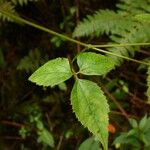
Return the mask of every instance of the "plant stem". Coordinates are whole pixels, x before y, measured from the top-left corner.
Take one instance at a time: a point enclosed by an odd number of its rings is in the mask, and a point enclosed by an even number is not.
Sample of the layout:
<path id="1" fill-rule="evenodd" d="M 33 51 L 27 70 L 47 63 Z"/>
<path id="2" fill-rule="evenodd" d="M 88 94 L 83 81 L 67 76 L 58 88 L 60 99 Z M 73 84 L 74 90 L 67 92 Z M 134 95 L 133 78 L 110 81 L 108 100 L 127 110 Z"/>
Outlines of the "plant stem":
<path id="1" fill-rule="evenodd" d="M 95 47 L 103 47 L 101 48 L 108 47 L 119 47 L 132 46 L 142 46 L 140 45 L 149 46 L 150 44 L 150 43 L 125 43 L 123 44 L 114 44 L 100 45 L 92 45 Z"/>
<path id="2" fill-rule="evenodd" d="M 74 70 L 70 56 L 69 54 L 67 57 L 69 62 L 70 68 L 73 74 L 75 80 L 79 79 L 78 78 L 77 74 Z"/>
<path id="3" fill-rule="evenodd" d="M 137 63 L 142 64 L 149 66 L 150 66 L 150 64 L 145 62 L 134 59 L 121 55 L 117 54 L 107 51 L 97 48 L 98 45 L 87 44 L 83 42 L 79 41 L 67 36 L 56 32 L 47 28 L 34 23 L 24 19 L 20 17 L 9 13 L 3 10 L 0 10 L 1 13 L 17 21 L 24 23 L 28 25 L 36 28 L 51 34 L 57 36 L 59 36 L 61 38 L 69 41 L 80 45 L 85 47 L 91 49 L 107 54 L 113 55 L 127 60 L 132 61 Z M 110 45 L 111 47 L 114 46 L 112 47 L 121 46 L 127 46 L 131 45 L 129 46 L 144 45 L 150 45 L 150 43 L 131 43 L 129 44 L 118 44 Z M 101 45 L 101 47 L 109 47 L 109 45 Z"/>
<path id="4" fill-rule="evenodd" d="M 122 113 L 127 120 L 128 121 L 129 121 L 129 117 L 127 113 L 124 109 L 116 99 L 112 94 L 110 94 L 106 87 L 101 83 L 100 84 L 103 90 L 107 95 L 115 104 Z"/>

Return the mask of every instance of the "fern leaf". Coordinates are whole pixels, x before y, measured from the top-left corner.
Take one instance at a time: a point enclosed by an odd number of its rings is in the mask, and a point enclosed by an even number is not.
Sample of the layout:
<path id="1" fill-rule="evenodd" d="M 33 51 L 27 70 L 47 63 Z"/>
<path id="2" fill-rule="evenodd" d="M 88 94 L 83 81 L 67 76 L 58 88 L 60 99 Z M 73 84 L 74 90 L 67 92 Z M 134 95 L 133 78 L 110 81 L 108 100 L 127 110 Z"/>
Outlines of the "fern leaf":
<path id="1" fill-rule="evenodd" d="M 6 12 L 17 15 L 17 13 L 15 11 L 14 7 L 11 2 L 5 2 L 1 1 L 0 4 L 0 10 L 6 11 Z M 6 21 L 12 21 L 13 23 L 13 20 L 9 17 L 1 13 L 0 14 L 0 19 L 4 21 L 8 20 Z"/>
<path id="2" fill-rule="evenodd" d="M 119 12 L 118 10 L 119 13 L 128 14 L 132 15 L 141 14 L 145 12 L 146 13 L 150 13 L 150 1 L 148 0 L 119 0 L 122 1 L 118 4 L 117 5 L 118 9 L 119 7 Z"/>
<path id="3" fill-rule="evenodd" d="M 144 43 L 148 42 L 149 44 L 150 40 L 150 31 L 149 24 L 141 24 L 137 23 L 137 25 L 135 27 L 130 29 L 130 31 L 126 31 L 126 33 L 124 30 L 124 35 L 120 34 L 120 38 L 116 38 L 116 35 L 111 36 L 111 40 L 114 41 L 115 45 L 117 42 L 117 44 L 134 43 Z M 140 46 L 127 46 L 123 47 L 117 47 L 109 48 L 107 49 L 113 53 L 129 57 L 134 57 L 136 51 L 139 50 L 140 50 Z M 123 59 L 112 55 L 109 55 L 109 57 L 111 57 L 114 61 L 117 67 L 118 66 L 123 62 Z"/>
<path id="4" fill-rule="evenodd" d="M 21 5 L 21 6 L 29 4 L 27 3 L 29 2 L 35 2 L 39 0 L 11 0 L 14 5 L 18 5 L 17 4 Z"/>
<path id="5" fill-rule="evenodd" d="M 134 23 L 129 16 L 126 17 L 116 13 L 114 11 L 108 10 L 99 10 L 93 15 L 88 15 L 86 19 L 85 19 L 81 22 L 79 24 L 76 28 L 73 34 L 74 37 L 80 37 L 92 35 L 97 36 L 99 36 L 105 33 L 107 34 L 112 33 L 118 33 L 122 31 L 123 30 L 130 30 L 128 29 L 134 26 Z"/>
<path id="6" fill-rule="evenodd" d="M 27 73 L 35 71 L 37 69 L 38 69 L 39 66 L 42 65 L 48 61 L 48 57 L 46 54 L 45 56 L 41 54 L 39 50 L 37 49 L 33 50 L 35 51 L 31 50 L 28 55 L 21 59 L 17 67 L 18 70 L 23 70 L 27 72 Z"/>

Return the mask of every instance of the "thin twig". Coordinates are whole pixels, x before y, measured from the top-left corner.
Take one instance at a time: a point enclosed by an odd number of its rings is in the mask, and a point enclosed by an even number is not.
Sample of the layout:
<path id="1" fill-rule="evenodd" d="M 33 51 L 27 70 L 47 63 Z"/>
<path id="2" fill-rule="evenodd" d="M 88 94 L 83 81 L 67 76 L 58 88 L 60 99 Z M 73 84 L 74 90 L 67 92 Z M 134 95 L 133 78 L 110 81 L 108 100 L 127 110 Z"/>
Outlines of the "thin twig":
<path id="1" fill-rule="evenodd" d="M 59 140 L 56 150 L 60 150 L 63 139 L 63 135 L 61 135 L 59 139 Z"/>
<path id="2" fill-rule="evenodd" d="M 101 83 L 100 84 L 103 90 L 111 100 L 115 103 L 118 108 L 122 113 L 124 117 L 128 120 L 129 120 L 129 116 L 128 115 L 124 109 L 116 99 L 111 93 L 110 95 L 110 93 L 105 86 Z"/>
<path id="3" fill-rule="evenodd" d="M 51 121 L 49 116 L 47 112 L 45 114 L 49 127 L 49 130 L 52 131 L 53 129 Z"/>
<path id="4" fill-rule="evenodd" d="M 132 93 L 128 91 L 129 92 L 124 91 L 130 96 L 133 97 L 141 103 L 146 104 L 148 103 L 144 101 L 143 100 Z M 121 86 L 120 85 L 116 83 L 116 87 L 123 90 Z M 106 77 L 106 80 L 110 81 L 112 80 L 108 77 Z"/>
<path id="5" fill-rule="evenodd" d="M 11 126 L 18 128 L 24 128 L 22 127 L 26 128 L 31 129 L 36 132 L 37 132 L 37 129 L 28 125 L 20 123 L 19 123 L 12 121 L 5 120 L 1 120 L 0 123 L 1 124 Z"/>
<path id="6" fill-rule="evenodd" d="M 5 120 L 1 120 L 3 121 L 0 121 L 0 124 L 2 124 L 16 127 L 18 128 L 27 127 L 27 126 L 23 124 L 10 121 Z"/>
<path id="7" fill-rule="evenodd" d="M 125 115 L 121 112 L 115 111 L 110 111 L 111 114 L 114 114 L 123 116 Z M 138 119 L 138 117 L 134 115 L 130 115 L 128 114 L 129 119 L 130 118 L 133 118 Z"/>

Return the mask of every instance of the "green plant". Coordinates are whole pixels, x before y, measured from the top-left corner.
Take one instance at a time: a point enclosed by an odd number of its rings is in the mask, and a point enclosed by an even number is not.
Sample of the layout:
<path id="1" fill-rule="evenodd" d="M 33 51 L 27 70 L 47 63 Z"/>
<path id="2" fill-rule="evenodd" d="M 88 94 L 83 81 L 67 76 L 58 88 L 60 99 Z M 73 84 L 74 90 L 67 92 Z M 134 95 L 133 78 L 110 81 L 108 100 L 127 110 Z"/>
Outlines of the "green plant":
<path id="1" fill-rule="evenodd" d="M 2 9 L 12 14 L 19 15 L 15 9 L 15 6 L 16 8 L 19 4 L 21 6 L 26 5 L 30 2 L 35 2 L 39 0 L 9 0 L 11 1 L 7 0 L 1 0 L 0 3 L 0 9 Z M 3 21 L 7 21 L 5 20 L 13 22 L 14 20 L 9 17 L 8 16 L 1 13 L 0 12 L 0 17 Z"/>
<path id="2" fill-rule="evenodd" d="M 54 86 L 65 81 L 73 76 L 75 79 L 75 83 L 72 90 L 71 95 L 71 102 L 73 110 L 80 122 L 92 132 L 98 139 L 102 144 L 104 150 L 108 150 L 108 115 L 109 109 L 106 98 L 103 93 L 103 92 L 97 84 L 91 81 L 87 80 L 85 75 L 106 75 L 110 70 L 114 68 L 114 60 L 103 55 L 90 52 L 84 52 L 79 54 L 72 60 L 65 58 L 57 58 L 49 61 L 32 74 L 29 80 L 36 83 L 37 85 L 48 86 Z M 86 47 L 87 48 L 95 50 L 102 52 L 106 52 L 105 51 L 97 48 L 93 45 L 83 43 L 70 38 L 63 35 L 30 22 L 20 18 L 18 20 L 22 21 L 22 22 L 35 27 L 63 38 Z M 77 64 L 79 68 L 79 72 L 74 70 L 74 62 L 77 58 Z M 3 13 L 17 20 L 17 17 L 12 15 L 8 13 Z M 82 74 L 82 77 L 85 77 L 85 79 L 80 78 L 80 74 Z M 123 56 L 119 54 L 116 55 L 121 57 Z M 128 59 L 133 60 L 127 57 L 122 57 Z M 108 53 L 113 54 L 114 53 Z"/>
<path id="3" fill-rule="evenodd" d="M 119 0 L 121 1 L 117 4 L 117 8 L 118 8 L 117 12 L 110 10 L 100 10 L 95 12 L 94 15 L 88 15 L 85 20 L 84 18 L 75 29 L 73 35 L 75 37 L 84 37 L 91 36 L 92 38 L 95 36 L 99 37 L 105 34 L 106 35 L 110 38 L 110 40 L 107 44 L 111 44 L 109 48 L 106 44 L 106 49 L 110 52 L 119 55 L 130 57 L 134 57 L 136 52 L 140 51 L 143 46 L 141 45 L 140 47 L 140 43 L 146 42 L 150 42 L 150 30 L 149 26 L 150 14 L 150 1 L 148 0 L 143 1 L 139 0 L 138 1 L 132 0 Z M 123 58 L 108 54 L 108 57 L 111 57 L 115 63 L 115 66 L 120 66 L 123 62 Z M 148 103 L 150 103 L 149 98 L 150 100 L 149 93 L 149 71 L 148 74 L 147 82 L 148 88 L 147 95 L 148 99 Z M 130 43 L 139 43 L 139 45 L 131 46 L 130 45 Z M 94 46 L 101 47 L 105 47 L 105 45 L 96 45 Z M 120 44 L 120 47 L 119 45 L 115 47 L 116 44 Z"/>
<path id="4" fill-rule="evenodd" d="M 42 113 L 39 107 L 35 104 L 32 104 L 28 107 L 26 107 L 24 106 L 25 111 L 29 110 L 28 111 L 28 116 L 29 116 L 27 120 L 27 123 L 31 126 L 25 126 L 21 128 L 20 127 L 19 134 L 23 139 L 25 139 L 32 134 L 30 133 L 34 131 L 35 131 L 37 143 L 40 143 L 44 145 L 44 146 L 48 146 L 52 148 L 54 147 L 54 140 L 53 136 L 46 128 L 43 122 L 42 118 L 42 116 L 43 118 Z"/>
<path id="5" fill-rule="evenodd" d="M 100 140 L 102 144 L 104 149 L 107 150 L 108 144 L 108 115 L 109 109 L 106 98 L 100 88 L 94 82 L 87 80 L 78 78 L 78 74 L 91 75 L 103 75 L 110 71 L 113 67 L 113 61 L 102 55 L 90 52 L 86 52 L 79 54 L 77 57 L 77 63 L 79 67 L 79 71 L 75 72 L 73 68 L 73 62 L 69 65 L 69 60 L 66 58 L 59 58 L 52 60 L 49 61 L 32 74 L 29 80 L 36 83 L 36 84 L 46 86 L 52 86 L 57 85 L 62 82 L 63 82 L 68 79 L 73 75 L 74 75 L 75 80 L 76 80 L 71 93 L 71 102 L 73 110 L 75 113 L 80 122 L 86 127 Z"/>
<path id="6" fill-rule="evenodd" d="M 130 1 L 126 1 L 122 0 L 122 3 L 117 5 L 118 9 L 117 13 L 111 10 L 102 10 L 96 11 L 94 15 L 88 15 L 87 18 L 80 22 L 78 26 L 76 27 L 74 32 L 73 35 L 75 37 L 96 36 L 100 37 L 104 34 L 108 35 L 111 41 L 107 44 L 121 44 L 140 43 L 149 42 L 150 40 L 150 32 L 149 25 L 148 21 L 142 23 L 135 19 L 136 14 L 138 19 L 139 18 L 137 14 L 145 12 L 145 13 L 150 12 L 150 4 L 149 0 L 143 1 L 134 2 L 134 0 Z M 135 55 L 135 51 L 136 51 L 140 50 L 140 46 L 133 46 L 127 45 L 129 46 L 124 45 L 126 46 L 112 47 L 108 47 L 107 50 L 113 53 L 122 55 L 130 57 L 132 57 Z M 116 66 L 120 66 L 123 61 L 123 59 L 115 56 L 109 55 L 111 58 L 112 56 Z M 97 45 L 97 47 L 104 47 L 101 45 Z M 145 19 L 147 20 L 150 18 L 146 17 Z M 140 12 L 141 8 L 143 10 Z M 146 7 L 142 7 L 145 6 L 146 4 Z M 138 10 L 140 11 L 135 11 Z"/>
<path id="7" fill-rule="evenodd" d="M 147 116 L 146 116 L 142 118 L 139 123 L 134 119 L 130 119 L 130 124 L 132 128 L 133 129 L 131 129 L 127 132 L 121 133 L 121 135 L 116 138 L 114 142 L 114 145 L 116 145 L 116 148 L 119 149 L 125 149 L 123 150 L 129 149 L 142 150 L 140 149 L 149 150 L 150 148 L 150 142 L 149 144 L 150 138 L 150 125 L 149 127 L 150 121 L 150 116 L 148 119 Z"/>

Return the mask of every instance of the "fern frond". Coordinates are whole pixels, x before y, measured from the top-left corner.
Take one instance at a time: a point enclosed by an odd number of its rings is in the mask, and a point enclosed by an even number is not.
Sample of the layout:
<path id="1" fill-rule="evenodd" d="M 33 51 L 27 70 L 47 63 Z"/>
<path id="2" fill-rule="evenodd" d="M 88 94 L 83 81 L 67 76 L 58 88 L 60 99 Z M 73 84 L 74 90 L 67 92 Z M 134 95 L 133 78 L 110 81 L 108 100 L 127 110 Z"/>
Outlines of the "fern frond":
<path id="1" fill-rule="evenodd" d="M 149 24 L 137 24 L 135 27 L 130 29 L 130 31 L 126 31 L 126 33 L 124 30 L 124 35 L 120 34 L 118 38 L 118 35 L 116 39 L 116 35 L 113 35 L 110 37 L 112 41 L 114 41 L 115 45 L 117 42 L 117 44 L 134 43 L 141 43 L 139 42 L 145 43 L 149 43 L 150 41 L 150 31 Z M 140 50 L 140 46 L 127 46 L 125 47 L 118 47 L 108 48 L 108 50 L 116 54 L 117 54 L 130 57 L 134 57 L 136 51 Z M 120 66 L 123 61 L 123 59 L 121 58 L 110 55 L 108 56 L 114 59 L 113 60 L 115 61 L 116 66 Z"/>
<path id="2" fill-rule="evenodd" d="M 119 0 L 121 1 L 118 5 L 117 3 L 117 8 L 118 6 L 119 10 L 118 12 L 120 13 L 133 15 L 145 13 L 150 13 L 150 1 L 148 0 Z"/>
<path id="3" fill-rule="evenodd" d="M 116 12 L 109 10 L 101 10 L 97 11 L 94 15 L 89 16 L 85 19 L 79 23 L 79 24 L 75 29 L 74 33 L 73 34 L 74 37 L 95 36 L 100 36 L 103 34 L 109 35 L 109 36 L 111 40 L 111 44 L 139 43 L 146 42 L 150 42 L 150 31 L 149 24 L 147 23 L 143 23 L 143 24 L 137 21 L 133 16 L 138 13 L 146 13 L 150 12 L 150 1 L 148 0 L 140 1 L 142 0 L 119 0 L 122 2 L 117 5 L 119 9 L 117 12 Z M 135 51 L 139 50 L 140 46 L 128 46 L 124 47 L 108 48 L 107 50 L 118 55 L 122 55 L 128 57 L 132 57 L 135 55 Z M 112 57 L 115 62 L 116 66 L 119 66 L 123 61 L 123 59 L 112 55 L 110 56 L 108 57 Z"/>
<path id="4" fill-rule="evenodd" d="M 14 6 L 10 3 L 12 2 L 5 2 L 1 1 L 0 4 L 0 10 L 7 11 L 9 13 L 17 15 L 17 13 L 15 11 Z M 0 19 L 4 21 L 8 20 L 6 21 L 12 21 L 13 23 L 13 20 L 7 16 L 1 13 L 0 14 Z"/>
<path id="5" fill-rule="evenodd" d="M 85 19 L 81 22 L 79 24 L 75 29 L 74 33 L 73 34 L 74 37 L 80 37 L 93 35 L 91 36 L 99 36 L 105 33 L 105 34 L 114 33 L 119 33 L 123 31 L 124 30 L 129 30 L 129 28 L 133 27 L 135 24 L 131 18 L 129 17 L 131 16 L 125 16 L 118 14 L 113 11 L 109 10 L 99 10 L 93 15 L 88 15 L 86 19 Z"/>
<path id="6" fill-rule="evenodd" d="M 47 61 L 48 61 L 48 57 L 47 55 L 43 56 L 42 56 L 41 52 L 37 49 L 33 50 L 30 50 L 28 55 L 21 59 L 17 67 L 18 70 L 23 70 L 27 72 L 27 73 L 35 71 L 39 66 L 43 64 Z"/>

